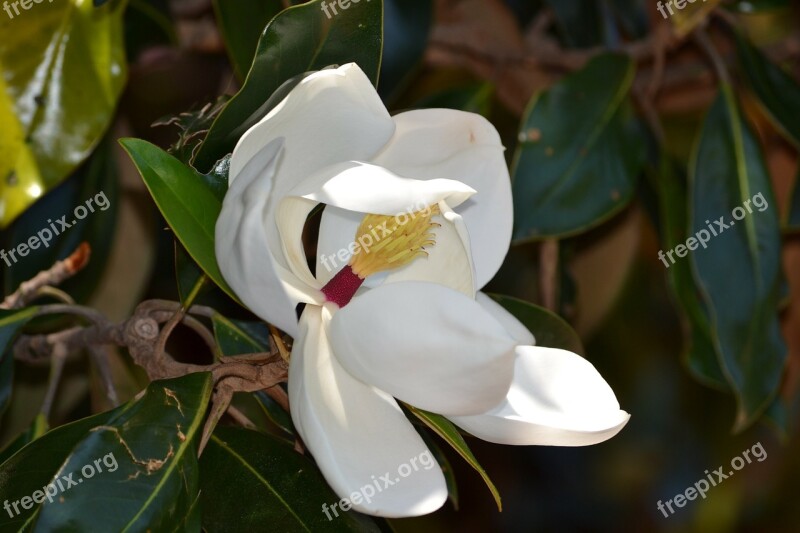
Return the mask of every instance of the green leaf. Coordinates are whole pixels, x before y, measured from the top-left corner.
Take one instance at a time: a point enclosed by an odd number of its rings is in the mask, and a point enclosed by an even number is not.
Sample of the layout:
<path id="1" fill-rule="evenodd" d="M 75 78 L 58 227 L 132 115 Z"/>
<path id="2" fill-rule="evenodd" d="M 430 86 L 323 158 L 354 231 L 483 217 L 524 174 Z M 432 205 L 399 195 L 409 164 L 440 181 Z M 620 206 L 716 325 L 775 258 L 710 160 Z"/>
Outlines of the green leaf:
<path id="1" fill-rule="evenodd" d="M 290 436 L 294 437 L 297 433 L 290 415 L 282 407 L 263 391 L 253 393 L 259 407 L 268 420 L 274 425 L 282 430 Z"/>
<path id="2" fill-rule="evenodd" d="M 126 407 L 122 406 L 117 409 L 79 420 L 49 431 L 43 436 L 27 445 L 0 465 L 0 501 L 15 502 L 50 484 L 75 445 L 83 439 L 94 428 L 102 426 Z M 36 516 L 35 509 L 25 510 L 18 506 L 21 514 L 10 517 L 7 511 L 0 513 L 0 531 L 22 531 L 32 523 Z"/>
<path id="3" fill-rule="evenodd" d="M 790 75 L 774 64 L 755 47 L 749 43 L 745 37 L 737 32 L 736 37 L 737 54 L 742 67 L 740 71 L 757 97 L 770 119 L 784 135 L 790 141 L 800 148 L 800 88 Z"/>
<path id="4" fill-rule="evenodd" d="M 564 349 L 582 355 L 586 352 L 579 336 L 569 324 L 559 316 L 544 308 L 535 305 L 529 302 L 513 297 L 495 294 L 488 294 L 492 298 L 518 319 L 534 335 L 537 346 Z"/>
<path id="5" fill-rule="evenodd" d="M 567 77 L 547 91 L 533 97 L 524 115 L 512 169 L 515 220 L 514 239 L 518 241 L 568 236 L 585 231 L 605 220 L 623 208 L 631 200 L 643 158 L 643 142 L 637 123 L 633 121 L 625 99 L 633 80 L 634 65 L 628 56 L 608 53 L 594 58 L 584 69 Z"/>
<path id="6" fill-rule="evenodd" d="M 106 137 L 87 161 L 68 179 L 32 206 L 15 221 L 6 233 L 4 249 L 11 249 L 36 237 L 36 249 L 29 249 L 25 257 L 17 257 L 18 261 L 5 271 L 3 278 L 5 291 L 9 293 L 41 271 L 50 268 L 56 261 L 64 259 L 76 250 L 80 243 L 87 242 L 91 248 L 91 259 L 85 268 L 58 286 L 79 302 L 86 302 L 102 278 L 113 241 L 119 205 L 119 189 L 117 181 L 117 169 L 111 149 L 112 142 Z M 56 221 L 63 215 L 67 216 L 63 220 L 72 225 L 67 229 L 62 229 L 59 223 L 49 224 L 50 220 Z M 75 213 L 76 209 L 85 218 L 79 219 Z M 43 236 L 52 238 L 44 245 Z M 54 235 L 53 227 L 62 232 Z"/>
<path id="7" fill-rule="evenodd" d="M 216 260 L 214 244 L 215 224 L 221 210 L 221 201 L 198 173 L 175 158 L 154 145 L 142 140 L 129 138 L 119 140 L 121 144 L 131 157 L 162 214 L 188 253 L 210 278 L 233 299 L 239 301 L 223 278 Z"/>
<path id="8" fill-rule="evenodd" d="M 35 315 L 37 311 L 37 307 L 30 307 L 22 310 L 4 310 L 0 309 L 0 416 L 5 411 L 11 396 L 13 381 L 14 359 L 11 347 L 19 332 Z"/>
<path id="9" fill-rule="evenodd" d="M 663 250 L 672 250 L 678 245 L 686 242 L 688 236 L 688 194 L 686 181 L 668 157 L 664 156 L 655 179 L 658 193 L 662 232 L 662 255 L 670 290 L 676 302 L 682 310 L 681 316 L 686 336 L 686 343 L 683 354 L 683 358 L 690 372 L 701 382 L 722 390 L 731 390 L 722 368 L 717 350 L 718 339 L 712 327 L 708 311 L 692 273 L 691 264 L 688 260 L 679 260 L 673 266 L 663 254 Z"/>
<path id="10" fill-rule="evenodd" d="M 210 533 L 226 531 L 262 531 L 267 526 L 270 531 L 380 531 L 371 519 L 351 511 L 327 518 L 322 509 L 324 504 L 331 505 L 340 500 L 329 487 L 312 462 L 294 451 L 290 444 L 270 436 L 245 429 L 218 427 L 210 440 L 201 460 L 201 491 L 204 529 Z"/>
<path id="11" fill-rule="evenodd" d="M 793 191 L 788 208 L 786 227 L 787 230 L 791 232 L 800 232 L 800 171 L 798 171 L 793 189 Z"/>
<path id="12" fill-rule="evenodd" d="M 777 210 L 763 156 L 757 141 L 749 127 L 742 119 L 731 86 L 723 84 L 720 94 L 708 114 L 690 166 L 690 234 L 708 233 L 712 224 L 718 236 L 709 235 L 709 244 L 692 251 L 689 258 L 717 337 L 723 370 L 737 397 L 736 431 L 752 423 L 772 402 L 779 388 L 786 355 L 786 347 L 781 335 L 778 319 L 778 305 L 781 289 L 781 239 Z M 717 226 L 716 222 L 721 216 L 728 228 Z M 733 209 L 741 210 L 738 217 L 734 216 Z"/>
<path id="13" fill-rule="evenodd" d="M 5 11 L 0 18 L 0 112 L 0 196 L 0 227 L 5 227 L 41 195 L 65 179 L 92 151 L 110 124 L 126 78 L 127 65 L 123 43 L 122 20 L 124 2 L 114 2 L 99 8 L 81 0 L 61 0 L 48 4 L 28 3 L 29 10 L 13 5 L 10 18 Z"/>
<path id="14" fill-rule="evenodd" d="M 488 82 L 481 82 L 462 87 L 450 89 L 430 95 L 418 101 L 414 106 L 420 108 L 447 108 L 465 111 L 480 114 L 485 117 L 488 117 L 491 111 L 492 97 L 494 93 L 494 85 Z"/>
<path id="15" fill-rule="evenodd" d="M 237 76 L 240 80 L 245 78 L 253 61 L 260 36 L 268 22 L 283 9 L 282 1 L 278 0 L 239 0 L 235 2 L 214 0 L 213 5 L 219 27 L 224 39 L 228 53 Z"/>
<path id="16" fill-rule="evenodd" d="M 262 323 L 238 321 L 229 319 L 216 312 L 212 318 L 212 323 L 216 340 L 223 355 L 229 356 L 265 352 L 270 351 L 269 334 L 267 326 Z"/>
<path id="17" fill-rule="evenodd" d="M 55 504 L 46 502 L 32 510 L 36 530 L 61 531 L 67 528 L 78 531 L 97 531 L 100 524 L 103 531 L 174 531 L 193 513 L 200 488 L 197 455 L 197 443 L 212 390 L 212 382 L 210 373 L 196 373 L 179 378 L 151 383 L 142 397 L 127 404 L 104 423 L 90 429 L 87 435 L 73 447 L 53 478 L 67 476 L 72 473 L 79 484 L 59 494 Z M 85 470 L 87 464 L 96 468 L 92 475 Z M 24 474 L 24 470 L 17 470 L 15 482 Z M 30 493 L 20 487 L 15 487 L 20 495 Z"/>
<path id="18" fill-rule="evenodd" d="M 32 424 L 27 430 L 23 432 L 14 439 L 0 451 L 0 466 L 18 451 L 35 440 L 41 437 L 47 432 L 49 428 L 46 416 L 40 412 L 35 418 Z"/>
<path id="19" fill-rule="evenodd" d="M 453 448 L 466 462 L 480 474 L 493 496 L 499 511 L 502 511 L 502 502 L 501 497 L 497 489 L 482 466 L 480 465 L 456 427 L 448 420 L 443 416 L 425 411 L 409 405 L 405 405 L 409 410 Z"/>
<path id="20" fill-rule="evenodd" d="M 236 143 L 243 133 L 262 118 L 280 99 L 265 103 L 266 96 L 271 95 L 287 81 L 299 82 L 304 73 L 321 69 L 331 65 L 356 62 L 372 81 L 377 83 L 382 51 L 383 15 L 382 1 L 360 2 L 328 18 L 322 8 L 323 0 L 313 1 L 286 9 L 269 22 L 259 40 L 255 59 L 242 88 L 230 101 L 214 122 L 194 161 L 195 168 L 208 169 L 213 163 L 232 151 Z"/>

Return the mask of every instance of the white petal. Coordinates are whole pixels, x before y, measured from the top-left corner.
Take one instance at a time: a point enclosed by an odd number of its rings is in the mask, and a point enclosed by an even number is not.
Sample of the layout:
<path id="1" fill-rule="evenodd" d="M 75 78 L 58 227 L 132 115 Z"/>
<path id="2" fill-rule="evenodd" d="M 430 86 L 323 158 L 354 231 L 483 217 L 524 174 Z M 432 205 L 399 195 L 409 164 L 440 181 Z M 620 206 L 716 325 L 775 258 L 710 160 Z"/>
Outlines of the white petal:
<path id="1" fill-rule="evenodd" d="M 561 349 L 526 346 L 519 346 L 517 350 L 514 379 L 506 399 L 499 405 L 483 415 L 450 417 L 454 423 L 481 439 L 501 444 L 528 445 L 582 446 L 602 442 L 616 435 L 627 422 L 631 415 L 621 410 L 612 390 L 590 362 L 575 354 Z"/>
<path id="2" fill-rule="evenodd" d="M 231 161 L 230 180 L 234 180 L 249 159 L 275 138 L 282 137 L 286 140 L 285 154 L 275 188 L 286 191 L 307 176 L 323 167 L 338 161 L 370 159 L 391 137 L 395 128 L 393 122 L 368 78 L 354 62 L 335 69 L 326 69 L 307 76 L 291 91 L 287 97 L 241 137 L 235 148 Z"/>
<path id="3" fill-rule="evenodd" d="M 218 264 L 225 279 L 240 299 L 257 315 L 294 336 L 297 330 L 296 306 L 300 302 L 310 302 L 319 303 L 324 301 L 324 295 L 278 264 L 272 255 L 267 240 L 264 213 L 281 146 L 281 140 L 277 139 L 262 149 L 240 173 L 240 179 L 231 185 L 225 197 L 215 230 L 215 250 Z"/>
<path id="4" fill-rule="evenodd" d="M 507 332 L 521 345 L 535 345 L 535 340 L 534 336 L 517 318 L 489 296 L 482 292 L 478 292 L 475 299 L 489 312 L 505 327 Z"/>
<path id="5" fill-rule="evenodd" d="M 345 368 L 358 379 L 371 384 L 414 406 L 441 414 L 460 415 L 483 413 L 505 397 L 512 377 L 515 342 L 502 326 L 473 299 L 438 284 L 408 281 L 382 285 L 354 298 L 348 305 L 335 313 L 330 328 L 330 338 L 336 356 Z"/>
<path id="6" fill-rule="evenodd" d="M 493 125 L 479 115 L 446 109 L 428 109 L 401 113 L 393 117 L 396 124 L 395 134 L 382 151 L 373 159 L 374 163 L 385 167 L 396 173 L 418 179 L 432 179 L 443 178 L 461 181 L 479 192 L 456 210 L 464 217 L 470 235 L 475 261 L 478 289 L 486 284 L 498 270 L 508 251 L 512 232 L 513 214 L 510 179 L 499 136 Z"/>
<path id="7" fill-rule="evenodd" d="M 425 281 L 440 284 L 463 293 L 470 298 L 475 297 L 474 270 L 473 256 L 470 252 L 469 236 L 462 216 L 451 210 L 444 200 L 439 203 L 441 215 L 434 217 L 433 221 L 441 224 L 441 227 L 432 229 L 431 233 L 435 234 L 435 244 L 431 247 L 426 247 L 429 256 L 418 258 L 411 263 L 399 269 L 390 271 L 383 283 L 391 283 L 403 281 Z"/>
<path id="8" fill-rule="evenodd" d="M 284 149 L 271 185 L 265 192 L 268 196 L 264 213 L 267 241 L 277 264 L 288 270 L 293 270 L 296 276 L 306 279 L 311 276 L 305 264 L 298 271 L 298 265 L 284 255 L 284 251 L 275 221 L 275 210 L 286 193 L 308 176 L 333 163 L 353 159 L 369 159 L 387 142 L 394 130 L 394 124 L 369 80 L 356 64 L 348 64 L 336 69 L 323 70 L 310 75 L 294 88 L 285 99 L 242 136 L 233 152 L 230 165 L 229 184 L 234 184 L 250 160 L 265 146 L 278 137 L 284 138 Z"/>
<path id="9" fill-rule="evenodd" d="M 452 207 L 460 205 L 476 192 L 459 181 L 445 179 L 427 180 L 419 180 L 398 175 L 382 167 L 357 161 L 348 161 L 332 164 L 311 175 L 288 193 L 292 196 L 299 196 L 321 203 L 353 211 L 383 215 L 397 215 L 417 211 L 444 200 Z"/>
<path id="10" fill-rule="evenodd" d="M 447 497 L 446 483 L 439 467 L 432 458 L 431 453 L 392 397 L 355 379 L 344 370 L 333 356 L 324 329 L 331 315 L 327 309 L 308 306 L 300 321 L 300 333 L 292 353 L 289 377 L 289 392 L 293 422 L 329 484 L 340 497 L 350 499 L 354 493 L 360 493 L 355 509 L 368 514 L 390 517 L 418 516 L 432 512 L 441 507 Z M 393 485 L 386 487 L 383 479 L 387 475 Z M 413 460 L 418 469 L 408 470 Z"/>

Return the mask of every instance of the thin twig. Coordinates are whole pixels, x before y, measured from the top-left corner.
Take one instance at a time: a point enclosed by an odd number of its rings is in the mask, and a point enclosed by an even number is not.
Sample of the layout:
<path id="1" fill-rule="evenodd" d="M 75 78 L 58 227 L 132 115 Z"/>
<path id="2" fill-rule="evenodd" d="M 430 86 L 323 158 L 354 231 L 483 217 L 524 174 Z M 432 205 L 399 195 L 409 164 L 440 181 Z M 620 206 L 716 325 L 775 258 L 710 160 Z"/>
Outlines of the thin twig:
<path id="1" fill-rule="evenodd" d="M 91 250 L 88 244 L 84 242 L 67 258 L 54 264 L 51 268 L 40 272 L 28 281 L 22 283 L 16 291 L 4 299 L 0 305 L 0 309 L 18 309 L 24 307 L 38 292 L 41 287 L 58 285 L 65 280 L 73 276 L 86 266 L 90 256 Z"/>
<path id="2" fill-rule="evenodd" d="M 51 367 L 47 391 L 41 408 L 41 412 L 45 417 L 49 419 L 51 411 L 61 378 L 68 353 L 65 345 L 61 343 L 56 343 L 53 348 L 51 362 Z"/>
<path id="3" fill-rule="evenodd" d="M 119 406 L 119 400 L 113 380 L 110 363 L 111 353 L 109 346 L 100 346 L 90 345 L 87 348 L 97 368 L 103 384 L 106 396 L 113 407 Z"/>
<path id="4" fill-rule="evenodd" d="M 539 274 L 542 306 L 551 311 L 557 312 L 559 298 L 558 283 L 559 243 L 557 239 L 547 239 L 541 242 L 540 251 L 540 270 Z"/>

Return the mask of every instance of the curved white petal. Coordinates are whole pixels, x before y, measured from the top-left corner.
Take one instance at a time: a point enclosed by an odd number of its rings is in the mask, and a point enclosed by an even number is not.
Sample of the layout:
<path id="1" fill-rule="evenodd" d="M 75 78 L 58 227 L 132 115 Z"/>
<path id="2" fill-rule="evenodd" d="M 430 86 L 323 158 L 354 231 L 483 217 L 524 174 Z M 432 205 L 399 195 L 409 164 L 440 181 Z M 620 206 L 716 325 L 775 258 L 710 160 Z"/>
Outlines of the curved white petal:
<path id="1" fill-rule="evenodd" d="M 292 196 L 298 196 L 321 203 L 353 211 L 383 215 L 397 215 L 421 210 L 444 199 L 449 206 L 458 206 L 474 194 L 475 190 L 458 181 L 445 179 L 419 180 L 398 175 L 382 167 L 357 161 L 346 161 L 332 164 L 311 175 L 288 193 Z"/>
<path id="2" fill-rule="evenodd" d="M 474 281 L 475 277 L 473 259 L 470 249 L 469 235 L 462 217 L 448 206 L 444 200 L 439 205 L 441 215 L 434 217 L 433 221 L 442 225 L 431 230 L 435 237 L 435 245 L 426 248 L 429 256 L 418 258 L 411 263 L 399 269 L 390 271 L 383 282 L 390 283 L 405 281 L 423 281 L 437 283 L 458 291 L 473 299 L 476 289 Z"/>
<path id="3" fill-rule="evenodd" d="M 631 415 L 619 409 L 619 404 L 612 390 L 591 363 L 574 353 L 558 349 L 528 346 L 519 346 L 517 350 L 514 379 L 506 398 L 502 403 L 483 415 L 450 417 L 454 423 L 481 439 L 500 444 L 525 445 L 583 446 L 599 443 L 616 435 L 627 422 Z"/>
<path id="4" fill-rule="evenodd" d="M 414 406 L 441 414 L 462 415 L 483 413 L 505 398 L 512 377 L 515 342 L 502 326 L 474 300 L 458 292 L 434 283 L 407 281 L 382 285 L 354 298 L 349 304 L 335 313 L 330 326 L 330 339 L 336 355 L 343 367 L 360 380 L 371 384 Z"/>
<path id="5" fill-rule="evenodd" d="M 396 127 L 394 135 L 384 148 L 372 161 L 399 174 L 420 179 L 432 179 L 443 178 L 461 181 L 479 192 L 456 210 L 464 217 L 469 232 L 474 253 L 478 288 L 482 287 L 495 275 L 508 251 L 512 234 L 513 212 L 510 179 L 499 136 L 493 125 L 477 114 L 445 109 L 427 109 L 401 113 L 393 117 Z"/>
<path id="6" fill-rule="evenodd" d="M 344 370 L 333 356 L 325 332 L 325 324 L 330 318 L 330 313 L 326 308 L 308 306 L 300 320 L 300 333 L 292 353 L 289 377 L 289 392 L 292 418 L 296 427 L 330 485 L 340 497 L 350 499 L 356 510 L 374 515 L 393 517 L 418 516 L 432 512 L 441 507 L 447 497 L 446 483 L 439 467 L 432 458 L 431 453 L 392 397 L 355 379 Z"/>
<path id="7" fill-rule="evenodd" d="M 535 345 L 535 339 L 533 334 L 513 315 L 489 296 L 482 292 L 477 292 L 476 297 L 477 302 L 507 329 L 505 330 L 521 345 Z"/>
<path id="8" fill-rule="evenodd" d="M 368 160 L 391 138 L 394 131 L 393 121 L 368 78 L 354 62 L 337 68 L 318 71 L 306 77 L 270 112 L 240 138 L 231 157 L 230 180 L 234 181 L 248 160 L 264 146 L 277 137 L 284 137 L 286 141 L 285 154 L 276 183 L 276 189 L 287 190 L 315 171 L 334 162 L 353 159 Z"/>
<path id="9" fill-rule="evenodd" d="M 338 68 L 319 71 L 308 76 L 289 93 L 284 100 L 241 137 L 232 154 L 228 181 L 233 186 L 248 163 L 265 146 L 279 137 L 284 138 L 284 149 L 270 187 L 265 192 L 268 196 L 264 213 L 267 241 L 277 264 L 301 277 L 311 276 L 286 257 L 274 219 L 278 204 L 288 191 L 310 175 L 333 163 L 355 159 L 369 159 L 388 141 L 394 130 L 394 124 L 369 80 L 357 65 L 353 63 Z"/>
<path id="10" fill-rule="evenodd" d="M 297 330 L 296 305 L 301 302 L 322 303 L 324 295 L 275 262 L 268 245 L 264 217 L 268 195 L 281 149 L 281 139 L 277 139 L 257 153 L 240 173 L 240 179 L 231 185 L 225 197 L 215 228 L 215 250 L 217 261 L 224 278 L 242 301 L 257 315 L 294 336 Z"/>

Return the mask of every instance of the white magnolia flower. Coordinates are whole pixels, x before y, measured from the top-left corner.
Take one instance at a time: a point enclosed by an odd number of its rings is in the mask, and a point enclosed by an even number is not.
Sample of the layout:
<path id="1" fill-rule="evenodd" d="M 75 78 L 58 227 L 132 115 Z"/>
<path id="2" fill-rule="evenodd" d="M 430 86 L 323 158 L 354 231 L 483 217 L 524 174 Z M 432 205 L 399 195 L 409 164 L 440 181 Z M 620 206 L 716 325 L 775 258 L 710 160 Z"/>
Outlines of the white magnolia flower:
<path id="1" fill-rule="evenodd" d="M 296 337 L 290 365 L 289 390 L 293 422 L 332 488 L 361 512 L 392 517 L 421 515 L 439 509 L 448 495 L 440 468 L 420 468 L 414 459 L 430 452 L 395 400 L 443 415 L 477 437 L 497 443 L 575 446 L 597 443 L 614 436 L 628 420 L 607 383 L 585 359 L 567 351 L 533 346 L 534 336 L 510 314 L 478 290 L 495 275 L 509 249 L 512 221 L 510 182 L 498 133 L 479 115 L 444 109 L 409 111 L 391 118 L 365 74 L 354 63 L 307 76 L 282 102 L 240 139 L 231 158 L 230 184 L 216 228 L 216 255 L 223 275 L 232 288 L 257 315 Z M 315 274 L 308 267 L 302 236 L 308 216 L 317 204 L 325 204 L 320 223 Z M 300 303 L 306 304 L 298 323 L 296 309 Z M 401 478 L 413 462 L 417 467 Z"/>

